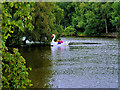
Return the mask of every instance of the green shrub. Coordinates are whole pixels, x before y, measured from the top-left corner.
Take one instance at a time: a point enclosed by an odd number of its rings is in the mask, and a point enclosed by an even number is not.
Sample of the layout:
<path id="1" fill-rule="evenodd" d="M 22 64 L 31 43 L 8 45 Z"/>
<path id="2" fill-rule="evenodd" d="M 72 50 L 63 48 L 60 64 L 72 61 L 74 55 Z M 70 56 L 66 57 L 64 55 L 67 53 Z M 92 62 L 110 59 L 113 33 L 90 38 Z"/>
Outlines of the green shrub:
<path id="1" fill-rule="evenodd" d="M 66 28 L 65 29 L 63 33 L 63 35 L 66 35 L 64 36 L 68 35 L 72 36 L 72 33 L 76 33 L 76 29 L 74 27 L 70 26 L 69 26 Z"/>
<path id="2" fill-rule="evenodd" d="M 11 89 L 16 88 L 26 88 L 33 85 L 31 83 L 31 80 L 28 79 L 28 74 L 29 76 L 28 70 L 31 70 L 31 68 L 26 68 L 26 67 L 25 63 L 26 64 L 25 60 L 20 54 L 18 51 L 19 50 L 14 48 L 12 53 L 8 51 L 8 48 L 4 45 L 2 49 L 2 70 L 3 68 L 2 72 L 3 70 L 2 81 L 2 87 L 5 88 L 13 88 Z"/>
<path id="3" fill-rule="evenodd" d="M 95 25 L 91 26 L 92 25 L 87 25 L 85 28 L 84 35 L 87 36 L 100 36 L 100 33 L 96 30 L 95 26 L 96 27 Z"/>
<path id="4" fill-rule="evenodd" d="M 77 32 L 77 36 L 84 36 L 83 32 Z"/>
<path id="5" fill-rule="evenodd" d="M 9 44 L 7 41 L 8 39 L 11 40 L 12 35 L 16 37 L 14 37 L 15 40 L 13 41 L 17 42 L 16 39 L 16 38 L 20 38 L 21 33 L 24 33 L 26 29 L 27 30 L 32 31 L 34 27 L 33 26 L 31 23 L 31 18 L 32 20 L 30 13 L 30 3 L 26 3 L 22 2 L 18 3 L 19 2 L 14 3 L 8 2 L 4 2 L 2 5 L 2 16 L 3 18 L 2 27 L 3 25 L 2 30 L 2 88 L 7 88 L 11 89 L 18 88 L 26 88 L 32 86 L 31 81 L 28 77 L 29 73 L 28 72 L 29 69 L 31 70 L 31 68 L 28 68 L 27 68 L 25 64 L 26 64 L 25 60 L 18 51 L 18 49 L 14 49 L 10 50 L 4 45 Z M 26 16 L 30 18 L 28 20 L 26 17 Z"/>

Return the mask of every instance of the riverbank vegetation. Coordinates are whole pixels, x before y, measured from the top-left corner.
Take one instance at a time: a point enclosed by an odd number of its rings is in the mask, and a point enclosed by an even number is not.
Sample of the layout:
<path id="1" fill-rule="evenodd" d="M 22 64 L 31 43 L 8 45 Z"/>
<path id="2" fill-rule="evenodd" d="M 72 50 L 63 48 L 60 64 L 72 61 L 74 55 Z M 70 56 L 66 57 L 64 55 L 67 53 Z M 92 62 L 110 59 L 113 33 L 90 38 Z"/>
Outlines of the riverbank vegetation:
<path id="1" fill-rule="evenodd" d="M 31 86 L 32 86 L 31 82 L 28 77 L 29 73 L 28 72 L 29 68 L 27 68 L 25 64 L 25 60 L 20 54 L 18 49 L 13 48 L 12 50 L 7 47 L 12 46 L 14 46 L 12 47 L 23 45 L 21 44 L 25 44 L 26 40 L 37 42 L 40 42 L 49 44 L 51 40 L 51 37 L 50 37 L 52 33 L 56 34 L 57 38 L 59 38 L 62 36 L 73 36 L 71 35 L 78 36 L 104 36 L 110 33 L 120 33 L 120 2 L 77 2 L 79 3 L 71 2 L 41 2 L 35 2 L 37 3 L 29 2 L 4 2 L 2 5 L 2 53 L 2 60 L 3 74 L 2 79 L 3 87 L 12 88 L 25 88 Z M 23 37 L 27 37 L 26 38 L 23 42 Z"/>
<path id="2" fill-rule="evenodd" d="M 76 33 L 77 36 L 104 36 L 109 33 L 116 32 L 114 33 L 119 33 L 120 31 L 120 10 L 119 12 L 120 6 L 120 2 L 81 2 L 77 3 L 73 2 L 69 2 L 65 3 L 61 2 L 62 3 L 57 3 L 64 11 L 64 19 L 62 19 L 61 24 L 64 28 L 65 29 L 70 27 L 76 29 L 71 33 Z M 63 35 L 69 34 L 68 32 L 72 32 L 70 28 L 67 32 L 63 32 Z"/>
<path id="3" fill-rule="evenodd" d="M 26 16 L 30 17 L 29 13 L 30 11 L 30 3 L 3 3 L 2 8 L 3 15 L 2 30 L 2 88 L 7 88 L 11 89 L 18 88 L 26 88 L 32 86 L 31 81 L 28 77 L 29 73 L 28 74 L 28 70 L 31 70 L 31 68 L 26 67 L 26 62 L 24 58 L 22 57 L 17 48 L 14 48 L 10 49 L 7 47 L 5 47 L 9 44 L 7 44 L 10 39 L 14 42 L 18 43 L 17 39 L 18 41 L 21 38 L 20 33 L 22 34 L 23 33 L 28 29 L 29 31 L 33 31 L 32 30 L 33 25 L 31 23 L 31 19 L 27 20 L 26 17 Z M 25 28 L 22 26 L 25 25 Z M 12 44 L 14 44 L 13 42 Z"/>
<path id="4" fill-rule="evenodd" d="M 12 3 L 8 2 L 10 3 L 3 3 L 5 10 L 3 13 L 3 30 L 8 30 L 9 28 L 9 33 L 10 37 L 6 40 L 6 45 L 8 46 L 13 45 L 15 46 L 23 44 L 22 37 L 26 37 L 25 41 L 27 40 L 37 42 L 49 43 L 52 39 L 50 37 L 52 33 L 56 34 L 57 38 L 60 38 L 61 34 L 63 36 L 73 36 L 71 35 L 78 36 L 106 36 L 112 33 L 116 34 L 117 35 L 120 31 L 120 10 L 119 12 L 120 6 L 120 2 L 77 2 L 79 3 L 73 2 L 47 2 L 43 3 L 45 2 L 29 3 L 31 4 L 25 3 L 24 7 L 23 2 L 21 3 Z M 4 17 L 6 14 L 7 18 Z M 8 24 L 8 25 L 5 24 L 9 23 Z M 21 8 L 19 7 L 22 6 Z"/>

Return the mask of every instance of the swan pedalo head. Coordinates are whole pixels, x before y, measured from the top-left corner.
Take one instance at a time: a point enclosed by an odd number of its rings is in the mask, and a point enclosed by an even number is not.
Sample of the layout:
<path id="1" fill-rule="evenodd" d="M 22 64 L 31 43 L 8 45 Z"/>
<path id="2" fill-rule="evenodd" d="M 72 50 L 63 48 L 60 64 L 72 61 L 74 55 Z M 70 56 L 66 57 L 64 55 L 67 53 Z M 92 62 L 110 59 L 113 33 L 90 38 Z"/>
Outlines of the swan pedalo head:
<path id="1" fill-rule="evenodd" d="M 55 37 L 55 33 L 54 35 L 53 33 L 51 37 Z"/>

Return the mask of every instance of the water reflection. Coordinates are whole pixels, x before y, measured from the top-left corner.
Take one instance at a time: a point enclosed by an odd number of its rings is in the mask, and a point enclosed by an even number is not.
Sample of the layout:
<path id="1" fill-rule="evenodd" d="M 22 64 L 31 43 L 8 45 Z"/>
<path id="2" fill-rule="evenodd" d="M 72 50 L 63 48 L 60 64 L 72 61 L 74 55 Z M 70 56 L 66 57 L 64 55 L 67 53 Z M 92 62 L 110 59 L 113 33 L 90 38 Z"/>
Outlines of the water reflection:
<path id="1" fill-rule="evenodd" d="M 30 71 L 30 76 L 28 77 L 32 80 L 33 86 L 33 88 L 46 88 L 50 87 L 50 86 L 49 82 L 51 77 L 52 77 L 52 71 L 53 73 L 52 69 L 51 56 L 50 56 L 51 54 L 50 47 L 22 47 L 20 50 L 23 56 L 26 60 L 27 64 L 27 66 L 32 68 L 32 71 Z"/>
<path id="2" fill-rule="evenodd" d="M 65 58 L 65 54 L 70 52 L 68 52 L 69 50 L 69 46 L 52 46 L 51 48 L 52 60 L 63 60 L 61 59 Z"/>

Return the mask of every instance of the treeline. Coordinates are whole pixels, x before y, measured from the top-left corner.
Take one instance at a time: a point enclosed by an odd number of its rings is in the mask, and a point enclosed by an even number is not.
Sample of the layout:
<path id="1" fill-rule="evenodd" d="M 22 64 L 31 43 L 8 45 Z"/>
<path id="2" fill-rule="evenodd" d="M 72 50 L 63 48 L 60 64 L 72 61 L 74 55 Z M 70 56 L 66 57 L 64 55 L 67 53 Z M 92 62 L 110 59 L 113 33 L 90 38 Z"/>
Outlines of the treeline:
<path id="1" fill-rule="evenodd" d="M 20 45 L 23 43 L 22 40 L 23 37 L 26 37 L 25 42 L 26 40 L 33 41 L 37 41 L 41 42 L 48 43 L 52 40 L 51 39 L 50 37 L 52 33 L 56 34 L 57 38 L 60 38 L 61 35 L 67 36 L 65 35 L 88 36 L 103 36 L 107 33 L 111 32 L 115 32 L 119 33 L 120 31 L 120 2 L 56 2 L 47 2 L 25 3 L 23 4 L 22 2 L 12 3 L 8 2 L 10 3 L 4 3 L 5 12 L 3 12 L 3 33 L 4 35 L 4 31 L 9 31 L 10 37 L 5 41 L 7 42 L 6 44 L 7 46 L 14 45 Z M 15 31 L 14 32 L 14 33 L 11 32 Z"/>
<path id="2" fill-rule="evenodd" d="M 75 34 L 79 36 L 83 36 L 81 35 L 88 36 L 103 36 L 107 33 L 115 32 L 118 33 L 120 32 L 120 2 L 76 2 L 69 2 L 65 3 L 63 2 L 59 2 L 61 3 L 57 3 L 60 7 L 60 8 L 64 10 L 64 17 L 61 22 L 61 24 L 64 28 L 63 35 L 70 35 Z"/>
<path id="3" fill-rule="evenodd" d="M 63 27 L 64 26 L 60 25 L 61 20 L 64 18 L 63 13 L 63 9 L 62 9 L 55 3 L 43 3 L 45 2 L 29 3 L 17 2 L 15 3 L 7 2 L 2 5 L 4 5 L 3 16 L 3 34 L 8 33 L 9 33 L 9 38 L 7 38 L 6 43 L 7 46 L 14 45 L 21 45 L 22 43 L 22 38 L 25 37 L 27 38 L 24 40 L 35 41 L 33 42 L 37 41 L 41 42 L 48 43 L 51 41 L 51 34 L 54 33 L 60 36 L 60 35 L 62 32 Z"/>

